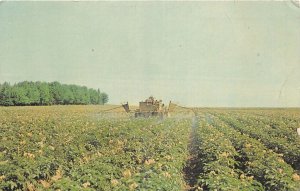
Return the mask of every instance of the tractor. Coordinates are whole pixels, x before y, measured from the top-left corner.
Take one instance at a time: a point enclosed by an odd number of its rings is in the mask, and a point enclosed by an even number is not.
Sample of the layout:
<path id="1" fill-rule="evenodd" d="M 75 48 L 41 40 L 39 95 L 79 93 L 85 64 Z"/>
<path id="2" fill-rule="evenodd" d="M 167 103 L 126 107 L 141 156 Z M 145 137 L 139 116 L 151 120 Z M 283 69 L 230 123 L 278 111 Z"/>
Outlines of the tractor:
<path id="1" fill-rule="evenodd" d="M 143 117 L 147 118 L 152 117 L 162 117 L 160 118 L 168 117 L 171 104 L 171 102 L 170 100 L 169 107 L 166 107 L 162 102 L 162 100 L 157 100 L 152 96 L 149 97 L 149 98 L 144 101 L 139 102 L 139 108 L 134 111 L 134 116 L 137 117 Z M 122 104 L 123 107 L 127 113 L 128 113 L 132 112 L 130 111 L 128 101 L 126 104 Z"/>

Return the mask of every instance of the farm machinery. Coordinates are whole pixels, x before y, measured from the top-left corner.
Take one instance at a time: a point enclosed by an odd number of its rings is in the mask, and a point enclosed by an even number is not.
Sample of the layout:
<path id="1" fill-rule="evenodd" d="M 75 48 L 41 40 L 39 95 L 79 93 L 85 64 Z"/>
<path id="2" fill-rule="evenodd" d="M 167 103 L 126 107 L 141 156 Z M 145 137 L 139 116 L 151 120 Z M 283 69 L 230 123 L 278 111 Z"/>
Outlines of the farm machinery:
<path id="1" fill-rule="evenodd" d="M 163 104 L 162 101 L 163 100 L 156 100 L 154 97 L 150 96 L 149 98 L 144 101 L 139 102 L 139 108 L 133 111 L 135 117 L 143 117 L 147 118 L 149 117 L 153 117 L 157 116 L 162 118 L 167 117 L 171 114 L 169 113 L 172 109 L 172 104 L 170 100 L 169 105 L 168 107 Z M 129 105 L 128 102 L 124 104 L 121 104 L 127 113 L 133 112 L 129 109 Z"/>
<path id="2" fill-rule="evenodd" d="M 144 101 L 140 101 L 137 109 L 130 109 L 128 102 L 116 107 L 107 109 L 101 111 L 104 112 L 111 111 L 117 109 L 122 108 L 124 109 L 126 113 L 130 114 L 134 113 L 134 117 L 138 118 L 139 117 L 149 118 L 150 117 L 158 117 L 162 118 L 169 117 L 171 112 L 174 112 L 175 115 L 178 114 L 178 108 L 184 109 L 185 110 L 189 112 L 193 112 L 195 115 L 195 112 L 193 108 L 184 107 L 176 104 L 170 101 L 168 106 L 167 106 L 160 100 L 155 99 L 152 95 Z M 180 111 L 179 109 L 179 112 L 182 112 L 182 110 Z"/>

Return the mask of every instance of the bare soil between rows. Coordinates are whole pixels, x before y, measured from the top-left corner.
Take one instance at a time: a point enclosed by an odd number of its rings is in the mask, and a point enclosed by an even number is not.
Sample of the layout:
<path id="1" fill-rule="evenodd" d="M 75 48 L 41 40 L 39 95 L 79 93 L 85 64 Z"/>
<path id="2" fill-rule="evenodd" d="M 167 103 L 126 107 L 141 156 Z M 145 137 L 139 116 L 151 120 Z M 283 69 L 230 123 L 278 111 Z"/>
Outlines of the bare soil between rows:
<path id="1" fill-rule="evenodd" d="M 196 131 L 197 127 L 198 127 L 196 118 L 194 118 L 193 121 L 193 123 L 191 131 L 189 138 L 188 151 L 189 149 L 189 156 L 187 159 L 186 164 L 184 170 L 183 168 L 184 177 L 186 184 L 185 190 L 190 191 L 200 190 L 199 189 L 197 182 L 197 178 L 199 175 L 201 171 L 201 168 L 199 159 L 198 155 L 199 151 L 199 143 L 197 139 L 197 135 Z"/>

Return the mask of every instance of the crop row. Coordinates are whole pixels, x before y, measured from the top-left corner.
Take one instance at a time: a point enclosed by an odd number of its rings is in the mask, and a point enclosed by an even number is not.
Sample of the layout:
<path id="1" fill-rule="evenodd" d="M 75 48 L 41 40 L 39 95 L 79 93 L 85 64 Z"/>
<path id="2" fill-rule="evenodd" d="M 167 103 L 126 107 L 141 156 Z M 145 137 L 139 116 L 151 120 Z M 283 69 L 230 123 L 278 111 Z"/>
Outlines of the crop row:
<path id="1" fill-rule="evenodd" d="M 199 144 L 199 151 L 198 155 L 201 168 L 201 173 L 199 177 L 198 176 L 199 185 L 206 190 L 263 190 L 262 185 L 251 176 L 247 176 L 244 172 L 237 168 L 239 162 L 235 160 L 238 156 L 238 153 L 235 149 L 230 140 L 222 133 L 215 128 L 202 118 L 201 118 L 199 122 L 199 126 L 197 130 L 197 134 L 194 136 L 197 136 Z"/>
<path id="2" fill-rule="evenodd" d="M 78 110 L 73 111 L 60 109 L 56 112 L 46 109 L 32 109 L 32 112 L 16 111 L 10 109 L 1 112 L 0 120 L 1 130 L 0 153 L 0 190 L 132 190 L 136 189 L 143 190 L 175 190 L 185 185 L 181 171 L 185 163 L 188 154 L 187 147 L 190 121 L 183 119 L 179 120 L 171 119 L 159 123 L 154 119 L 121 119 L 98 119 L 94 117 L 88 118 L 88 114 Z"/>
<path id="3" fill-rule="evenodd" d="M 218 130 L 224 134 L 232 143 L 239 154 L 240 167 L 248 176 L 252 176 L 257 180 L 262 183 L 266 190 L 296 190 L 300 185 L 300 178 L 298 174 L 294 172 L 293 168 L 289 165 L 283 160 L 282 155 L 276 153 L 271 150 L 267 149 L 263 144 L 245 134 L 243 134 L 236 130 L 232 128 L 222 121 L 216 117 L 211 117 L 212 125 Z"/>
<path id="4" fill-rule="evenodd" d="M 289 164 L 290 164 L 295 168 L 299 168 L 300 164 L 300 148 L 299 139 L 297 136 L 294 140 L 294 142 L 290 142 L 287 138 L 277 135 L 276 130 L 269 126 L 265 124 L 260 124 L 254 120 L 242 118 L 237 118 L 231 115 L 222 113 L 224 114 L 215 114 L 221 119 L 233 128 L 245 134 L 247 134 L 251 137 L 256 139 L 263 143 L 266 147 L 273 150 L 278 153 L 283 155 L 284 160 Z"/>
<path id="5" fill-rule="evenodd" d="M 300 145 L 300 140 L 295 130 L 295 123 L 293 127 L 292 128 L 292 124 L 287 124 L 282 121 L 275 118 L 271 118 L 266 116 L 254 116 L 250 114 L 230 113 L 230 117 L 231 116 L 244 123 L 262 128 L 263 130 L 271 136 L 277 137 L 285 139 L 291 144 L 298 145 L 296 144 Z"/>
<path id="6" fill-rule="evenodd" d="M 296 128 L 299 128 L 300 123 L 299 110 L 290 110 L 284 109 L 286 110 L 267 110 L 251 112 L 246 112 L 250 115 L 251 114 L 257 116 L 264 117 L 262 118 L 267 118 L 271 121 L 281 124 L 285 124 L 285 126 L 292 130 L 296 130 Z"/>

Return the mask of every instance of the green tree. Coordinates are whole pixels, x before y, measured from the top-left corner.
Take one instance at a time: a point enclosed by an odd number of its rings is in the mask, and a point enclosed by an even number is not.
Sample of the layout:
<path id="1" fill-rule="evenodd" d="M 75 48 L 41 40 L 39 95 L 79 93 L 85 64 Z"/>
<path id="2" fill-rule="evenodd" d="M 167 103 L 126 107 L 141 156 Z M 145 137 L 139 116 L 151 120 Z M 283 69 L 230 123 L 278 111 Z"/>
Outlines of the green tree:
<path id="1" fill-rule="evenodd" d="M 40 94 L 40 98 L 39 103 L 41 105 L 50 105 L 52 101 L 51 98 L 51 96 L 49 86 L 47 83 L 43 82 L 37 82 L 36 84 L 38 88 Z"/>
<path id="2" fill-rule="evenodd" d="M 90 88 L 85 87 L 87 86 L 69 85 L 61 84 L 58 82 L 53 82 L 49 83 L 43 82 L 35 82 L 23 81 L 12 86 L 6 82 L 0 85 L 0 105 L 10 106 L 13 105 L 21 105 L 19 106 L 28 105 L 41 105 L 64 104 L 104 104 L 108 102 L 108 95 L 103 92 L 101 93 L 99 89 L 97 90 Z"/>
<path id="3" fill-rule="evenodd" d="M 63 103 L 66 104 L 74 104 L 75 99 L 74 96 L 73 92 L 70 86 L 68 85 L 63 85 L 63 96 L 62 94 L 63 99 Z"/>
<path id="4" fill-rule="evenodd" d="M 97 90 L 97 104 L 102 104 L 101 93 L 99 87 Z"/>
<path id="5" fill-rule="evenodd" d="M 11 106 L 15 104 L 13 102 L 12 89 L 9 83 L 5 82 L 2 86 L 1 88 L 0 97 L 0 105 L 7 106 Z"/>
<path id="6" fill-rule="evenodd" d="M 101 104 L 103 104 L 103 105 L 108 102 L 109 99 L 107 94 L 105 93 L 101 93 Z"/>
<path id="7" fill-rule="evenodd" d="M 27 94 L 25 89 L 23 88 L 25 87 L 15 86 L 14 86 L 12 91 L 13 97 L 13 99 L 14 105 L 21 106 L 29 105 L 30 104 L 30 100 L 27 96 L 26 94 Z"/>
<path id="8" fill-rule="evenodd" d="M 40 103 L 40 93 L 38 87 L 34 84 L 36 83 L 30 82 L 29 81 L 29 85 L 27 89 L 27 97 L 28 97 L 30 101 L 30 105 L 39 105 Z"/>
<path id="9" fill-rule="evenodd" d="M 52 104 L 63 104 L 63 90 L 61 84 L 58 82 L 53 82 L 51 83 L 50 84 L 50 93 L 53 101 Z"/>
<path id="10" fill-rule="evenodd" d="M 83 104 L 90 104 L 90 97 L 89 92 L 87 87 L 83 86 L 81 87 L 83 92 L 83 96 L 82 101 L 83 99 Z"/>
<path id="11" fill-rule="evenodd" d="M 99 101 L 98 97 L 98 94 L 96 90 L 92 89 L 89 89 L 90 101 L 91 104 L 98 104 L 98 99 Z"/>

